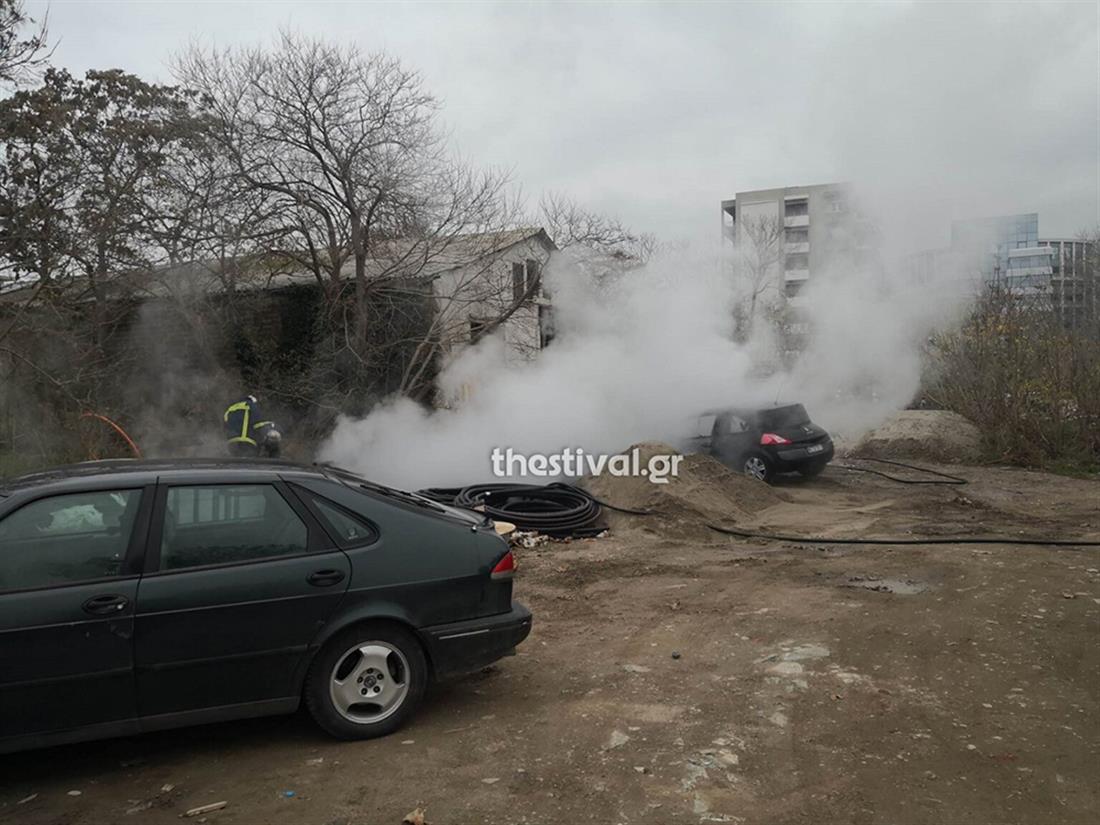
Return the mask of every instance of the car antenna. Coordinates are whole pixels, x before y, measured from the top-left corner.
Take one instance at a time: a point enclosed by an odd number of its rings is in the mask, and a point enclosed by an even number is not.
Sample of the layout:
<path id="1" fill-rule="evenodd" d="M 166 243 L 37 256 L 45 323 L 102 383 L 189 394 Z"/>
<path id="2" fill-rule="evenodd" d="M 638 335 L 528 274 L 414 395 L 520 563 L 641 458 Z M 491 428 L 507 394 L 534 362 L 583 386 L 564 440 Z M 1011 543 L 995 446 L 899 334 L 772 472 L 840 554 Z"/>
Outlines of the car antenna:
<path id="1" fill-rule="evenodd" d="M 778 400 L 781 393 L 785 385 L 786 380 L 789 377 L 789 373 L 785 373 L 777 389 L 775 397 L 773 401 L 773 407 L 778 405 Z"/>

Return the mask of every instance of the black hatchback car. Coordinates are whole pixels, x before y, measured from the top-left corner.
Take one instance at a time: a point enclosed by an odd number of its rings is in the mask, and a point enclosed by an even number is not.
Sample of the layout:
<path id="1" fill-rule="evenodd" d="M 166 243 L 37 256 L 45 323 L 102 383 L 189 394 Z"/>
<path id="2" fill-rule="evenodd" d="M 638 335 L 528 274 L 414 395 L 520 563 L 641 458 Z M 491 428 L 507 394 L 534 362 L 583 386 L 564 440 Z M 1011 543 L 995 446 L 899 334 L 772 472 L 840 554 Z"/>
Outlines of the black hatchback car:
<path id="1" fill-rule="evenodd" d="M 374 484 L 341 470 L 271 461 L 95 462 L 0 481 L 0 752 L 245 717 L 293 712 L 303 701 L 321 728 L 342 739 L 388 734 L 410 717 L 431 679 L 484 666 L 511 652 L 531 631 L 531 613 L 512 599 L 513 556 L 490 522 L 474 514 Z"/>
<path id="2" fill-rule="evenodd" d="M 802 404 L 783 404 L 765 408 L 725 408 L 704 413 L 700 420 L 700 436 L 695 447 L 714 456 L 728 466 L 760 480 L 771 482 L 776 474 L 794 472 L 807 477 L 819 475 L 834 455 L 833 441 L 825 430 L 812 422 Z"/>

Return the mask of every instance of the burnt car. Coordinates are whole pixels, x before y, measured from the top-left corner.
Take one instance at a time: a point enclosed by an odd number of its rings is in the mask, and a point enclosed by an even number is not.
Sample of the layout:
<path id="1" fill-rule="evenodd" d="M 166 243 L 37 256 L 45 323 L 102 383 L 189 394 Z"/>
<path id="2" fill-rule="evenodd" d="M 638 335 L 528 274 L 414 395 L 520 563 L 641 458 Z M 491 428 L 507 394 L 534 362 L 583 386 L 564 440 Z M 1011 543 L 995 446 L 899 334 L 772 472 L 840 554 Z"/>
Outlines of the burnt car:
<path id="1" fill-rule="evenodd" d="M 770 482 L 777 474 L 796 472 L 805 477 L 812 477 L 821 473 L 834 455 L 833 441 L 825 430 L 811 421 L 803 405 L 795 403 L 762 408 L 742 408 L 732 407 L 708 411 L 699 418 L 699 435 L 692 446 L 696 451 L 709 453 L 730 467 L 760 480 Z"/>
<path id="2" fill-rule="evenodd" d="M 337 738 L 364 738 L 391 733 L 411 716 L 431 680 L 479 668 L 513 652 L 531 631 L 531 612 L 512 600 L 514 561 L 508 545 L 481 516 L 376 484 L 345 471 L 271 460 L 98 461 L 0 481 L 0 752 L 232 719 L 293 712 L 304 703 L 320 727 Z"/>

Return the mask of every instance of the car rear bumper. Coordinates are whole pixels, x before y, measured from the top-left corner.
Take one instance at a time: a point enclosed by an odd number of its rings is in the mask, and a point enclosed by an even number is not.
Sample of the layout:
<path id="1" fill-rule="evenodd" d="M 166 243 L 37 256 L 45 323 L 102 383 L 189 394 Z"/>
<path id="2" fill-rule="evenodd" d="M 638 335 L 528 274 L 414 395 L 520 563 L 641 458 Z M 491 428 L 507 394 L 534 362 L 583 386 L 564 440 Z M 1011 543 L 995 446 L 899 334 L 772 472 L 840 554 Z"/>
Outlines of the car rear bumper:
<path id="1" fill-rule="evenodd" d="M 461 622 L 422 628 L 421 633 L 427 644 L 434 675 L 438 677 L 475 670 L 490 664 L 505 656 L 514 654 L 516 646 L 526 639 L 530 632 L 532 624 L 532 613 L 520 603 L 513 602 L 511 611 L 505 613 Z"/>
<path id="2" fill-rule="evenodd" d="M 824 449 L 816 452 L 810 452 L 808 447 L 794 447 L 786 449 L 777 449 L 775 456 L 778 471 L 785 471 L 789 469 L 793 469 L 811 462 L 819 462 L 826 463 L 834 457 L 834 446 L 831 439 L 824 442 Z"/>

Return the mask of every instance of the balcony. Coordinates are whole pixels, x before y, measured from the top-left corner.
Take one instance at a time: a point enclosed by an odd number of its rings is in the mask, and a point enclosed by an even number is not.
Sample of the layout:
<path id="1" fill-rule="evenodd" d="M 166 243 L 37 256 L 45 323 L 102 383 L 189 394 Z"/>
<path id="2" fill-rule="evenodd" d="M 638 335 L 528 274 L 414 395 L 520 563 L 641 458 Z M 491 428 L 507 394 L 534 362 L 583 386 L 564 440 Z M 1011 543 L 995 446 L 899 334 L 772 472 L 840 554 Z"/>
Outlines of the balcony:
<path id="1" fill-rule="evenodd" d="M 787 269 L 784 273 L 784 280 L 788 282 L 793 281 L 806 281 L 809 277 L 809 269 Z"/>
<path id="2" fill-rule="evenodd" d="M 809 253 L 809 241 L 803 241 L 801 242 L 786 242 L 784 248 L 785 254 L 800 253 Z"/>
<path id="3" fill-rule="evenodd" d="M 787 298 L 787 305 L 788 307 L 796 310 L 803 309 L 810 307 L 810 303 L 808 299 L 805 295 L 800 294 Z"/>
<path id="4" fill-rule="evenodd" d="M 795 215 L 793 216 L 785 216 L 784 221 L 784 227 L 809 227 L 809 215 Z"/>

